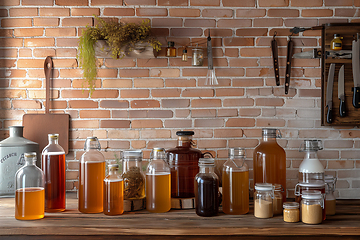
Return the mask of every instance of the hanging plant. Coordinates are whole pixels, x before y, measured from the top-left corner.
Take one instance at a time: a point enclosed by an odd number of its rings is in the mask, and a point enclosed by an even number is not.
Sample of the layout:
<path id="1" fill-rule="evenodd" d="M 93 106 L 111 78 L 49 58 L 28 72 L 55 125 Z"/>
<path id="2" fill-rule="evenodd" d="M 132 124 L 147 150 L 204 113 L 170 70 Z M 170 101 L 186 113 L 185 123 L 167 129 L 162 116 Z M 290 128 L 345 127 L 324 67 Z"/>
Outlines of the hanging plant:
<path id="1" fill-rule="evenodd" d="M 156 38 L 151 36 L 151 30 L 150 21 L 144 21 L 140 24 L 132 23 L 121 23 L 114 21 L 107 22 L 95 16 L 95 17 L 101 24 L 94 27 L 87 26 L 79 40 L 78 58 L 79 64 L 83 71 L 83 76 L 87 83 L 90 90 L 90 96 L 94 90 L 97 73 L 97 63 L 95 47 L 94 46 L 97 41 L 101 40 L 105 40 L 106 44 L 109 46 L 112 58 L 117 59 L 125 57 L 127 54 L 135 49 L 137 44 L 141 44 L 145 43 L 151 46 L 154 50 L 159 51 L 161 50 L 161 43 Z"/>

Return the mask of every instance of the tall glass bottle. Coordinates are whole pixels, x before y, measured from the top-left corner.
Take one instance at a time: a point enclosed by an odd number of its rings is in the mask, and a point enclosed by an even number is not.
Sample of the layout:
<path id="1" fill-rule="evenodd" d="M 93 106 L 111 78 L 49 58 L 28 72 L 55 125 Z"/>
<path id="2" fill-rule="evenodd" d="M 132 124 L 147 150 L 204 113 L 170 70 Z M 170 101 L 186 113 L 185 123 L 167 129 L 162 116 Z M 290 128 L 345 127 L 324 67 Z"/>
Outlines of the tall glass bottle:
<path id="1" fill-rule="evenodd" d="M 235 215 L 246 214 L 249 210 L 249 171 L 248 166 L 245 162 L 245 150 L 242 148 L 230 148 L 228 153 L 229 159 L 225 162 L 223 166 L 222 181 L 222 200 L 223 212 L 227 214 L 231 214 Z"/>
<path id="2" fill-rule="evenodd" d="M 122 178 L 118 171 L 119 169 L 119 165 L 117 164 L 108 165 L 109 173 L 104 180 L 104 202 L 103 211 L 105 215 L 119 215 L 123 213 L 124 211 L 123 203 L 124 201 L 124 183 Z"/>
<path id="3" fill-rule="evenodd" d="M 78 206 L 78 210 L 83 213 L 98 213 L 103 212 L 103 181 L 105 177 L 105 159 L 103 155 L 100 151 L 101 147 L 99 142 L 96 137 L 87 137 L 84 148 L 87 151 L 81 156 L 80 165 L 79 179 Z"/>
<path id="4" fill-rule="evenodd" d="M 124 183 L 124 199 L 141 199 L 145 198 L 145 175 L 142 170 L 142 159 L 143 155 L 141 150 L 129 150 L 121 152 L 121 156 L 123 167 L 123 171 L 122 176 Z"/>
<path id="5" fill-rule="evenodd" d="M 262 129 L 262 139 L 259 145 L 255 149 L 253 155 L 254 182 L 254 186 L 257 183 L 262 183 L 281 184 L 284 191 L 282 193 L 284 199 L 286 199 L 286 154 L 283 148 L 276 143 L 276 138 L 281 136 L 280 130 L 275 129 Z M 279 134 L 277 136 L 277 130 Z"/>
<path id="6" fill-rule="evenodd" d="M 43 149 L 42 154 L 42 169 L 44 173 L 45 181 L 45 212 L 60 212 L 65 210 L 65 195 L 66 189 L 65 166 L 65 151 L 58 143 L 59 138 L 59 134 L 48 134 L 49 144 Z"/>
<path id="7" fill-rule="evenodd" d="M 197 149 L 192 148 L 193 143 L 192 141 L 193 131 L 177 131 L 176 134 L 178 136 L 177 147 L 167 150 L 168 154 L 168 159 L 170 167 L 171 173 L 171 197 L 176 198 L 190 198 L 195 196 L 194 187 L 194 180 L 196 175 L 199 171 L 198 162 L 202 155 L 201 151 Z"/>
<path id="8" fill-rule="evenodd" d="M 215 166 L 215 162 L 213 158 L 200 158 L 199 161 L 199 168 L 200 166 L 199 172 L 196 176 L 194 181 L 195 195 L 195 209 L 197 215 L 207 217 L 214 216 L 218 214 L 219 200 L 219 181 L 218 176 L 214 173 Z"/>
<path id="9" fill-rule="evenodd" d="M 44 177 L 43 171 L 35 165 L 37 158 L 36 152 L 29 153 L 24 153 L 25 165 L 16 172 L 15 177 L 15 218 L 19 220 L 32 220 L 44 218 L 45 202 Z"/>
<path id="10" fill-rule="evenodd" d="M 317 151 L 321 150 L 323 149 L 321 140 L 304 140 L 304 141 L 300 146 L 299 152 L 305 152 L 304 160 L 301 163 L 299 167 L 299 182 L 310 183 L 316 181 L 316 182 L 320 181 L 324 182 L 325 180 L 324 175 L 325 177 L 324 169 L 323 165 L 322 165 L 317 156 Z"/>
<path id="11" fill-rule="evenodd" d="M 154 148 L 151 153 L 151 160 L 147 168 L 146 175 L 146 209 L 151 212 L 160 213 L 169 211 L 171 208 L 171 188 L 170 169 L 166 161 L 166 154 L 165 149 L 161 148 Z"/>

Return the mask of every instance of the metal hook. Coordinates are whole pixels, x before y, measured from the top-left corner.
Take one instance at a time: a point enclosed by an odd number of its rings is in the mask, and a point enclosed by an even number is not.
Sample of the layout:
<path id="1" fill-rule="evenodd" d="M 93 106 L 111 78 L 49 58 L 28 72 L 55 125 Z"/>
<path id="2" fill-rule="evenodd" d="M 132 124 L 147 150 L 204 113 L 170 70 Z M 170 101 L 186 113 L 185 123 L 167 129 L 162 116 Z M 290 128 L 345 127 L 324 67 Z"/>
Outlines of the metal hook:
<path id="1" fill-rule="evenodd" d="M 274 30 L 273 38 L 274 40 L 277 35 L 277 32 L 275 31 Z"/>

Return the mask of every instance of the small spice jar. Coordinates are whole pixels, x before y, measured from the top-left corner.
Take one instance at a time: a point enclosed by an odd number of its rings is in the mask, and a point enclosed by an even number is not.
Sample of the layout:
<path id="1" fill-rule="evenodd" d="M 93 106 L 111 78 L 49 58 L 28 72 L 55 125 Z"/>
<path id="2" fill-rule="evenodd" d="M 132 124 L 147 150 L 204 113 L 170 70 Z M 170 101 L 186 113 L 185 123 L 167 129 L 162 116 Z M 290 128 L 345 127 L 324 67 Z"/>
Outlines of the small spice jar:
<path id="1" fill-rule="evenodd" d="M 276 215 L 280 215 L 283 211 L 283 200 L 282 193 L 283 189 L 281 185 L 282 184 L 274 184 L 274 190 L 273 207 L 273 214 Z"/>
<path id="2" fill-rule="evenodd" d="M 330 46 L 331 50 L 342 50 L 342 39 L 341 41 L 342 37 L 341 38 L 339 34 L 334 34 L 334 39 L 331 41 Z"/>
<path id="3" fill-rule="evenodd" d="M 320 191 L 314 190 L 310 190 L 306 191 L 302 191 L 301 209 L 301 218 L 303 223 L 310 224 L 319 224 L 322 222 L 323 218 L 324 200 L 322 195 Z"/>
<path id="4" fill-rule="evenodd" d="M 257 183 L 255 184 L 254 203 L 254 216 L 258 218 L 269 218 L 273 217 L 273 200 L 274 196 L 273 185 L 269 183 Z"/>
<path id="5" fill-rule="evenodd" d="M 299 220 L 300 211 L 299 210 L 299 203 L 295 202 L 285 202 L 283 205 L 283 218 L 284 222 L 290 222 L 288 223 L 298 222 Z"/>
<path id="6" fill-rule="evenodd" d="M 204 57 L 204 53 L 203 49 L 199 48 L 194 48 L 192 52 L 192 66 L 203 66 Z"/>
<path id="7" fill-rule="evenodd" d="M 166 56 L 169 57 L 176 57 L 176 50 L 175 46 L 174 48 L 175 44 L 173 41 L 169 41 L 168 43 L 168 47 L 166 49 Z"/>
<path id="8" fill-rule="evenodd" d="M 326 215 L 335 215 L 336 211 L 336 198 L 334 192 L 335 191 L 336 177 L 334 177 L 330 175 L 325 175 L 326 190 L 325 203 L 325 207 Z"/>

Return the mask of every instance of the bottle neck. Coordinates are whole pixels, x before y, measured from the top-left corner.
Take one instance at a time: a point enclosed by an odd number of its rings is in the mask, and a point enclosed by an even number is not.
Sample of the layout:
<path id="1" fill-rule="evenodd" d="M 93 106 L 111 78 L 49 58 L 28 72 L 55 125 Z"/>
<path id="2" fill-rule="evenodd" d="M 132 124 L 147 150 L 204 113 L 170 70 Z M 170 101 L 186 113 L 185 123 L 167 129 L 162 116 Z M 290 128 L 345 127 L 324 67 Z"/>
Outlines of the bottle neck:
<path id="1" fill-rule="evenodd" d="M 214 165 L 210 166 L 199 166 L 199 173 L 214 173 Z"/>
<path id="2" fill-rule="evenodd" d="M 49 144 L 58 144 L 58 139 L 56 138 L 49 138 Z"/>
<path id="3" fill-rule="evenodd" d="M 305 159 L 318 159 L 317 155 L 317 151 L 306 151 L 305 154 Z"/>
<path id="4" fill-rule="evenodd" d="M 123 164 L 124 167 L 123 170 L 126 170 L 130 168 L 131 167 L 137 167 L 142 168 L 140 167 L 141 165 L 141 161 L 139 160 L 132 160 L 124 159 Z"/>
<path id="5" fill-rule="evenodd" d="M 265 142 L 276 142 L 276 137 L 270 136 L 266 136 L 266 135 L 262 137 L 262 141 Z"/>
<path id="6" fill-rule="evenodd" d="M 37 160 L 31 159 L 25 159 L 25 166 L 30 166 L 35 165 L 36 161 Z"/>
<path id="7" fill-rule="evenodd" d="M 177 145 L 178 147 L 182 147 L 191 148 L 192 144 L 192 138 L 188 136 L 179 136 L 178 138 Z"/>
<path id="8" fill-rule="evenodd" d="M 118 169 L 110 169 L 109 171 L 109 175 L 112 176 L 118 175 Z"/>

